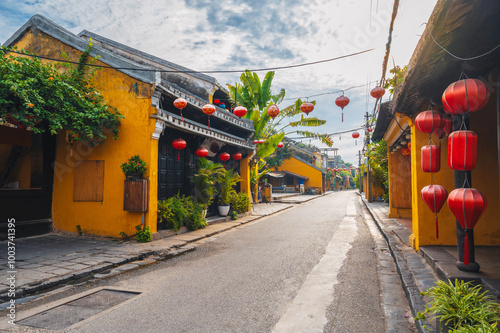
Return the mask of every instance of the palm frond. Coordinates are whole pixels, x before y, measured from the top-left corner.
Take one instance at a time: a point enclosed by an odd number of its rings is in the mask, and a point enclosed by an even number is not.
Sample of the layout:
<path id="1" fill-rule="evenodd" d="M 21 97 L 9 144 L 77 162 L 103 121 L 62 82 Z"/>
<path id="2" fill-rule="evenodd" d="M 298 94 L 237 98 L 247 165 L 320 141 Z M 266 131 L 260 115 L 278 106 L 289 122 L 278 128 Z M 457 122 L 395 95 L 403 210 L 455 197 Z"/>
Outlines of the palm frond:
<path id="1" fill-rule="evenodd" d="M 290 122 L 290 126 L 294 127 L 301 126 L 314 127 L 324 125 L 326 122 L 326 120 L 321 120 L 315 117 L 305 118 L 302 115 L 301 120 L 293 122 Z"/>
<path id="2" fill-rule="evenodd" d="M 327 145 L 328 147 L 332 147 L 333 145 L 333 140 L 330 135 L 326 134 L 315 133 L 313 132 L 296 130 L 295 133 L 302 136 L 319 140 L 323 143 Z"/>

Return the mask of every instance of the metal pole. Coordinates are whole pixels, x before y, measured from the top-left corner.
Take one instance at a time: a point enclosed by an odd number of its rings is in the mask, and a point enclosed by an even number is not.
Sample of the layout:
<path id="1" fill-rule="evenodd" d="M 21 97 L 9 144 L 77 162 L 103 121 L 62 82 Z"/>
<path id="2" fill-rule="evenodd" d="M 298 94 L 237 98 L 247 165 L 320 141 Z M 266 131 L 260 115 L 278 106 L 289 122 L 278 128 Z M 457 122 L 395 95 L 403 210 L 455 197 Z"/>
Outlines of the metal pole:
<path id="1" fill-rule="evenodd" d="M 367 156 L 367 167 L 368 187 L 368 202 L 372 202 L 372 193 L 371 174 L 370 161 L 369 154 L 369 150 L 368 146 L 370 143 L 370 138 L 367 130 L 369 126 L 369 114 L 367 110 L 365 117 L 366 117 L 366 144 L 368 153 Z"/>
<path id="2" fill-rule="evenodd" d="M 480 266 L 475 260 L 474 234 L 472 229 L 463 229 L 457 219 L 456 221 L 456 233 L 457 243 L 458 259 L 456 266 L 460 271 L 475 272 L 479 271 Z M 460 188 L 464 187 L 465 177 L 467 177 L 470 186 L 472 186 L 471 171 L 454 171 L 454 182 L 455 188 Z M 464 243 L 466 233 L 469 240 L 469 258 L 470 262 L 468 266 L 464 264 Z M 453 115 L 453 131 L 461 130 L 460 129 L 462 122 L 462 115 Z M 464 118 L 465 129 L 469 131 L 469 115 L 465 113 Z"/>

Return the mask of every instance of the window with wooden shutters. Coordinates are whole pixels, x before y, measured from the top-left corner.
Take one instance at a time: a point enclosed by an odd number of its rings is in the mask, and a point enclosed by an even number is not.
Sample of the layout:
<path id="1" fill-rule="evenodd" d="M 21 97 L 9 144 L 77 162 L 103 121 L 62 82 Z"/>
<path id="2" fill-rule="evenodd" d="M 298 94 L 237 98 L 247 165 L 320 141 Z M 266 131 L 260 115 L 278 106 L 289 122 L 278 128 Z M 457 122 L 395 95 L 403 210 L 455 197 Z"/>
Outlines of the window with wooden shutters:
<path id="1" fill-rule="evenodd" d="M 78 162 L 74 172 L 74 201 L 82 201 L 103 202 L 104 177 L 104 160 L 84 160 Z"/>

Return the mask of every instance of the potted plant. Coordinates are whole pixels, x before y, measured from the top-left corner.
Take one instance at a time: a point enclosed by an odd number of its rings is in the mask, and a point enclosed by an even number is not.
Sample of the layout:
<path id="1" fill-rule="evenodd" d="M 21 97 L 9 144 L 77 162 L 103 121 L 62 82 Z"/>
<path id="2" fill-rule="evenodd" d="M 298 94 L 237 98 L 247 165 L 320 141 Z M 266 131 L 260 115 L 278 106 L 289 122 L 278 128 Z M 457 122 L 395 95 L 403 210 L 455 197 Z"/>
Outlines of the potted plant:
<path id="1" fill-rule="evenodd" d="M 222 170 L 218 175 L 217 182 L 218 192 L 218 207 L 220 216 L 227 216 L 229 212 L 230 206 L 231 198 L 236 192 L 233 186 L 235 186 L 241 179 L 239 175 L 231 170 Z"/>
<path id="2" fill-rule="evenodd" d="M 206 217 L 206 212 L 208 208 L 213 201 L 216 193 L 215 183 L 216 183 L 217 176 L 223 168 L 221 164 L 213 162 L 205 158 L 199 158 L 196 162 L 197 170 L 192 179 L 195 186 L 197 190 L 196 202 L 203 206 L 203 217 Z"/>
<path id="3" fill-rule="evenodd" d="M 131 180 L 142 179 L 144 174 L 146 170 L 146 163 L 141 159 L 139 155 L 134 155 L 136 156 L 133 156 L 126 162 L 121 165 L 121 168 L 125 175 L 127 179 L 127 180 Z"/>

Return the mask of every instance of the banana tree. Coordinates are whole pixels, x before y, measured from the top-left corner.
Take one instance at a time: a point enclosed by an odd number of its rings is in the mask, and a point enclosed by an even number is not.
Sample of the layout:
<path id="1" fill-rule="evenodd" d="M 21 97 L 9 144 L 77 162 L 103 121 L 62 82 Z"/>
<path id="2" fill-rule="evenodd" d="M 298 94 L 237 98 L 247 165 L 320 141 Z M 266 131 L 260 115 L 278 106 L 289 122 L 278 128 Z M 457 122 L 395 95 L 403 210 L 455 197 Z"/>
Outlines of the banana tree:
<path id="1" fill-rule="evenodd" d="M 267 108 L 273 104 L 278 105 L 283 102 L 285 95 L 285 90 L 281 89 L 279 93 L 274 95 L 271 92 L 271 87 L 274 76 L 274 71 L 267 72 L 262 82 L 257 74 L 247 70 L 240 77 L 241 83 L 235 83 L 235 85 L 228 85 L 231 101 L 235 105 L 239 105 L 244 106 L 247 110 L 247 114 L 243 117 L 253 121 L 255 131 L 253 136 L 253 140 L 265 140 L 264 143 L 258 145 L 255 156 L 252 163 L 256 170 L 254 171 L 257 177 L 259 172 L 257 168 L 258 162 L 262 159 L 271 155 L 275 152 L 279 143 L 284 139 L 285 135 L 293 133 L 307 137 L 317 139 L 331 147 L 333 143 L 332 139 L 326 134 L 321 134 L 303 130 L 293 130 L 287 133 L 284 130 L 288 127 L 314 127 L 323 125 L 327 122 L 314 117 L 308 118 L 301 117 L 299 121 L 288 121 L 288 125 L 284 123 L 284 119 L 293 117 L 301 113 L 300 106 L 303 102 L 299 99 L 293 104 L 284 108 L 276 118 L 271 118 L 267 112 Z M 255 199 L 257 196 L 257 186 L 254 187 Z"/>

